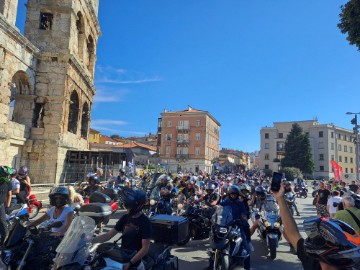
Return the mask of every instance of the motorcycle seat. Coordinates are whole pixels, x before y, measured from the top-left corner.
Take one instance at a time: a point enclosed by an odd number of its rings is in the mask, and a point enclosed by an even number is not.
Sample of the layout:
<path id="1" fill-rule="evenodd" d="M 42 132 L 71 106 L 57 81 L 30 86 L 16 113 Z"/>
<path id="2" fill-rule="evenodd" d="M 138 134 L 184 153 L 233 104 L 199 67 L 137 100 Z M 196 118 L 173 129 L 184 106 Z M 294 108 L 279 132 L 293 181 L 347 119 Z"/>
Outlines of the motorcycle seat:
<path id="1" fill-rule="evenodd" d="M 98 253 L 101 253 L 102 257 L 107 257 L 111 259 L 121 263 L 125 263 L 129 262 L 132 257 L 136 254 L 136 251 L 131 250 L 123 249 L 119 247 L 115 244 L 110 243 L 106 243 L 101 245 L 100 245 L 97 250 Z"/>

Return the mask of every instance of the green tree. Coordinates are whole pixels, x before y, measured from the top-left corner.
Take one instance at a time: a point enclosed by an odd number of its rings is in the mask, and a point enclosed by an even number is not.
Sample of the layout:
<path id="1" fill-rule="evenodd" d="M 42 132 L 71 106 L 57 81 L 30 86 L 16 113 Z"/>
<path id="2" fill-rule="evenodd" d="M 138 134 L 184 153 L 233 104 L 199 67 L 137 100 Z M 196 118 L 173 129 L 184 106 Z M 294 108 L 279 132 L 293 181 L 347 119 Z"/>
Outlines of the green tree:
<path id="1" fill-rule="evenodd" d="M 311 149 L 309 138 L 307 134 L 304 134 L 302 128 L 296 123 L 294 123 L 291 130 L 286 139 L 285 146 L 285 156 L 281 161 L 281 165 L 283 168 L 288 167 L 293 167 L 298 168 L 301 172 L 306 173 L 312 174 L 314 170 L 314 163 L 312 158 Z"/>
<path id="2" fill-rule="evenodd" d="M 115 139 L 121 139 L 121 136 L 120 136 L 116 134 L 112 135 L 111 134 L 110 138 Z"/>
<path id="3" fill-rule="evenodd" d="M 337 25 L 343 34 L 348 34 L 347 40 L 348 40 L 351 45 L 356 45 L 359 51 L 360 49 L 360 1 L 358 0 L 350 0 L 349 2 L 344 5 L 341 6 L 341 13 L 339 14 L 340 18 L 340 23 Z"/>
<path id="4" fill-rule="evenodd" d="M 298 168 L 290 167 L 283 167 L 280 171 L 280 173 L 285 173 L 285 178 L 286 176 L 287 181 L 294 181 L 294 179 L 300 177 L 302 178 L 303 176 L 301 172 Z"/>

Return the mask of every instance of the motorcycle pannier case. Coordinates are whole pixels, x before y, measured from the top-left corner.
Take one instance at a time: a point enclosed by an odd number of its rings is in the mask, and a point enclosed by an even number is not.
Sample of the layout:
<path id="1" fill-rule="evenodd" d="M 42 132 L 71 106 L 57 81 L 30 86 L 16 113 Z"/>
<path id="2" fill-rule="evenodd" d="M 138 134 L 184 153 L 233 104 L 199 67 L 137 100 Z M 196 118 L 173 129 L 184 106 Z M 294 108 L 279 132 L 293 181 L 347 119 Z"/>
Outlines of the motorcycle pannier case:
<path id="1" fill-rule="evenodd" d="M 117 200 L 118 198 L 118 192 L 115 190 L 111 188 L 105 188 L 102 192 L 102 193 L 107 195 L 108 196 L 113 200 Z"/>
<path id="2" fill-rule="evenodd" d="M 79 210 L 79 215 L 82 216 L 88 216 L 94 219 L 96 224 L 100 224 L 99 223 L 104 221 L 109 218 L 112 213 L 112 211 L 111 206 L 106 204 L 100 203 L 92 203 L 81 206 Z"/>
<path id="3" fill-rule="evenodd" d="M 156 242 L 160 242 L 168 244 L 176 244 L 182 241 L 187 237 L 188 233 L 188 220 L 184 217 L 180 216 L 160 215 L 156 215 L 152 217 L 151 216 L 150 220 L 152 224 L 153 234 L 153 238 Z"/>
<path id="4" fill-rule="evenodd" d="M 95 192 L 91 195 L 90 195 L 89 199 L 90 203 L 110 203 L 111 200 L 109 196 L 103 193 L 99 192 Z"/>

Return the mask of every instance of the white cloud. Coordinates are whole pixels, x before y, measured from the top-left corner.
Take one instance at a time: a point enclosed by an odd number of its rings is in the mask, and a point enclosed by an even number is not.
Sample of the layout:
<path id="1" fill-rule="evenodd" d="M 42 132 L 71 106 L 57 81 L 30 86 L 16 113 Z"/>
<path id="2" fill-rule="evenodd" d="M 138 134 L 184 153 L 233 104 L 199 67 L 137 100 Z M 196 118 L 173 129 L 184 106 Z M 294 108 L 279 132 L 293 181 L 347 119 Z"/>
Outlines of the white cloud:
<path id="1" fill-rule="evenodd" d="M 94 102 L 96 103 L 115 102 L 119 102 L 124 100 L 124 98 L 129 91 L 128 89 L 118 89 L 109 87 L 101 86 L 99 87 L 97 87 L 96 94 L 94 97 Z"/>
<path id="2" fill-rule="evenodd" d="M 104 67 L 102 66 L 97 66 L 96 74 L 96 78 L 95 82 L 99 84 L 138 84 L 154 82 L 162 81 L 164 79 L 161 77 L 156 75 L 154 76 L 150 76 L 142 72 L 136 71 L 131 71 L 121 68 L 116 68 L 109 66 Z"/>
<path id="3" fill-rule="evenodd" d="M 127 123 L 127 122 L 120 120 L 116 120 L 102 119 L 98 119 L 96 120 L 92 120 L 91 122 L 92 126 L 102 126 L 113 125 L 117 126 L 126 125 Z"/>

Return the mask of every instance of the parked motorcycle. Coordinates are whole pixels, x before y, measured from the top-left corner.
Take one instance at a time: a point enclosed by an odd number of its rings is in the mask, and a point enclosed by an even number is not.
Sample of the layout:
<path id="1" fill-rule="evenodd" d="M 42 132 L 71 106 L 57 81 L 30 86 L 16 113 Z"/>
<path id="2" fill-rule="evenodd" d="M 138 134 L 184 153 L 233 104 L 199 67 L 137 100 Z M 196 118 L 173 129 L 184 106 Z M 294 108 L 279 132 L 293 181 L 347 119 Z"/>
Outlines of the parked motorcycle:
<path id="1" fill-rule="evenodd" d="M 36 195 L 31 193 L 28 199 L 28 210 L 29 218 L 32 219 L 36 217 L 41 209 L 42 209 L 42 202 L 37 200 Z"/>
<path id="2" fill-rule="evenodd" d="M 294 208 L 295 202 L 295 195 L 291 192 L 286 192 L 284 195 L 285 201 L 287 202 L 289 209 L 291 213 L 291 215 L 294 215 L 294 210 L 295 206 Z"/>
<path id="3" fill-rule="evenodd" d="M 211 249 L 209 252 L 213 262 L 213 270 L 227 270 L 231 268 L 237 264 L 241 260 L 245 260 L 249 255 L 247 251 L 243 248 L 242 244 L 241 229 L 237 224 L 242 222 L 239 220 L 232 220 L 231 209 L 228 207 L 217 206 L 216 210 L 212 218 L 212 224 L 210 234 L 210 245 Z"/>
<path id="4" fill-rule="evenodd" d="M 279 242 L 282 237 L 282 232 L 283 230 L 281 224 L 281 220 L 279 212 L 279 207 L 276 202 L 275 198 L 271 195 L 267 195 L 264 201 L 264 211 L 259 212 L 257 208 L 253 209 L 252 217 L 252 221 L 259 220 L 259 226 L 257 230 L 262 241 L 265 242 L 270 252 L 270 258 L 275 260 Z"/>

